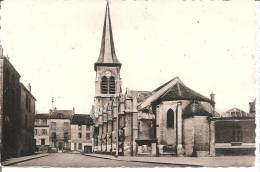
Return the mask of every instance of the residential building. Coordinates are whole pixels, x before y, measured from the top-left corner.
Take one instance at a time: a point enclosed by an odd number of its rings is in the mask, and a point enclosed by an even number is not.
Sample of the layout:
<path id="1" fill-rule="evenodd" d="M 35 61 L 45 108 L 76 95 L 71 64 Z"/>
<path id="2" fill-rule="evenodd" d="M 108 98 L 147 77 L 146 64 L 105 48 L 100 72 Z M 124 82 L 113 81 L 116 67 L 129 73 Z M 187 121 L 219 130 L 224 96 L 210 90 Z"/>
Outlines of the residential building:
<path id="1" fill-rule="evenodd" d="M 35 103 L 36 99 L 34 97 L 31 92 L 31 86 L 32 85 L 28 84 L 28 89 L 22 84 L 20 84 L 21 91 L 20 100 L 20 105 L 21 103 L 20 109 L 21 121 L 21 125 L 19 142 L 19 149 L 18 151 L 20 155 L 29 155 L 34 153 L 34 127 L 35 107 Z"/>
<path id="2" fill-rule="evenodd" d="M 92 135 L 93 131 L 93 119 L 89 116 L 91 115 L 83 114 L 74 114 L 71 120 L 71 150 L 74 151 L 85 152 L 89 152 L 87 153 L 93 152 L 93 139 Z"/>
<path id="3" fill-rule="evenodd" d="M 47 113 L 43 113 L 41 114 L 37 114 L 35 115 L 34 126 L 34 137 L 35 141 L 36 151 L 40 151 L 47 152 L 50 145 L 50 141 L 49 137 L 50 131 L 49 127 L 50 125 L 50 115 Z"/>
<path id="4" fill-rule="evenodd" d="M 35 128 L 34 137 L 36 141 L 36 146 L 38 151 L 49 151 L 53 152 L 61 151 L 59 152 L 75 151 L 79 151 L 92 152 L 93 146 L 93 136 L 92 138 L 93 130 L 93 119 L 90 115 L 84 114 L 75 114 L 74 108 L 71 110 L 59 110 L 55 108 L 48 113 L 40 114 L 36 114 L 35 118 L 34 127 Z"/>
<path id="5" fill-rule="evenodd" d="M 19 138 L 20 123 L 21 119 L 20 114 L 20 75 L 9 61 L 8 57 L 4 57 L 1 52 L 0 62 L 0 119 L 1 125 L 0 123 L 1 139 L 1 160 L 12 157 L 18 156 Z M 0 50 L 2 53 L 2 47 Z"/>
<path id="6" fill-rule="evenodd" d="M 72 118 L 74 114 L 74 110 L 59 110 L 55 109 L 52 111 L 50 111 L 50 127 L 49 125 L 50 146 L 51 148 L 55 148 L 59 151 L 70 151 L 71 130 L 70 126 L 71 118 Z"/>
<path id="7" fill-rule="evenodd" d="M 23 155 L 28 155 L 33 153 L 33 123 L 35 111 L 35 102 L 36 100 L 32 94 L 20 81 L 20 75 L 14 67 L 9 60 L 9 58 L 3 55 L 3 49 L 0 43 L 0 141 L 1 157 L 1 161 L 11 157 L 15 157 Z"/>

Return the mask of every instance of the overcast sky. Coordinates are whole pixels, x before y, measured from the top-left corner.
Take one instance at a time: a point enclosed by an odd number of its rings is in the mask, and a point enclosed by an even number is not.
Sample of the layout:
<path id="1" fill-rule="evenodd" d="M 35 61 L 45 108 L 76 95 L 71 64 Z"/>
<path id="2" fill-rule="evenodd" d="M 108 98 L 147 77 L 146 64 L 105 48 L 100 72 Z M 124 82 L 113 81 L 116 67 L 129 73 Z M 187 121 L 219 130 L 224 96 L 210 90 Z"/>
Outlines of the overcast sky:
<path id="1" fill-rule="evenodd" d="M 123 83 L 123 88 L 151 91 L 162 84 L 177 76 L 190 88 L 208 97 L 211 92 L 216 93 L 216 108 L 218 112 L 223 112 L 233 107 L 237 107 L 248 112 L 248 102 L 255 98 L 255 31 L 256 23 L 254 1 L 199 1 L 141 0 L 137 1 L 131 0 L 110 0 L 110 8 L 116 53 L 119 60 L 122 64 L 121 75 Z M 55 97 L 55 106 L 59 109 L 71 109 L 75 107 L 77 113 L 88 113 L 94 100 L 94 86 L 95 76 L 94 65 L 99 55 L 101 40 L 101 34 L 104 20 L 106 0 L 7 0 L 2 2 L 0 39 L 4 50 L 4 54 L 9 56 L 12 63 L 20 74 L 22 82 L 26 85 L 30 82 L 32 86 L 32 92 L 37 99 L 37 112 L 47 112 L 51 107 L 51 97 Z"/>

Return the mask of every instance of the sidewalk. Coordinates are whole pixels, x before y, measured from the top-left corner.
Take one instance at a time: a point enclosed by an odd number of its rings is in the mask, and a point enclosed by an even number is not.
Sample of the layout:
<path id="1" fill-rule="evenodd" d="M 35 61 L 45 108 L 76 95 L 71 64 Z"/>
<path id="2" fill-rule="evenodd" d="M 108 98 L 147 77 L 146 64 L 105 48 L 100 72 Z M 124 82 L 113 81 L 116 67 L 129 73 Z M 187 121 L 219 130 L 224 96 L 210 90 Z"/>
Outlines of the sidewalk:
<path id="1" fill-rule="evenodd" d="M 255 156 L 228 156 L 208 157 L 137 157 L 123 156 L 115 157 L 110 155 L 94 154 L 85 154 L 86 156 L 90 156 L 100 158 L 115 160 L 121 161 L 136 162 L 154 163 L 163 164 L 183 165 L 184 166 L 205 167 L 253 167 L 255 163 Z"/>
<path id="2" fill-rule="evenodd" d="M 43 157 L 48 156 L 48 153 L 42 153 L 44 154 L 39 154 L 35 155 L 25 156 L 16 158 L 12 158 L 7 160 L 3 162 L 1 162 L 1 165 L 4 166 L 8 166 L 18 163 L 30 160 L 39 158 Z"/>

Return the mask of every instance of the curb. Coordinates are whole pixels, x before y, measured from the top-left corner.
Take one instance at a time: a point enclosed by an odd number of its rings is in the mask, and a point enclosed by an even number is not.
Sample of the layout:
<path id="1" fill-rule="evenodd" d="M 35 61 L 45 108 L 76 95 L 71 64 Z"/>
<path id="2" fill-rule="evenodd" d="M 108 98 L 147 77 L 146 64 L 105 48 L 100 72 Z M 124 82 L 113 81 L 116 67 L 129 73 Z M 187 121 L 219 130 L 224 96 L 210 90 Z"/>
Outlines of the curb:
<path id="1" fill-rule="evenodd" d="M 175 165 L 179 166 L 183 166 L 187 167 L 185 166 L 194 167 L 205 167 L 201 165 L 182 164 L 177 163 L 161 162 L 148 161 L 140 160 L 128 160 L 120 159 L 112 157 L 105 157 L 99 156 L 88 154 L 83 154 L 86 156 L 94 157 L 99 158 L 113 160 L 119 161 L 132 162 L 138 162 L 145 163 L 160 164 Z"/>
<path id="2" fill-rule="evenodd" d="M 23 162 L 35 159 L 41 158 L 47 156 L 48 156 L 48 154 L 44 154 L 44 155 L 33 157 L 28 158 L 26 159 L 18 160 L 14 162 L 7 162 L 9 161 L 2 162 L 2 164 L 0 165 L 4 166 L 8 166 Z"/>

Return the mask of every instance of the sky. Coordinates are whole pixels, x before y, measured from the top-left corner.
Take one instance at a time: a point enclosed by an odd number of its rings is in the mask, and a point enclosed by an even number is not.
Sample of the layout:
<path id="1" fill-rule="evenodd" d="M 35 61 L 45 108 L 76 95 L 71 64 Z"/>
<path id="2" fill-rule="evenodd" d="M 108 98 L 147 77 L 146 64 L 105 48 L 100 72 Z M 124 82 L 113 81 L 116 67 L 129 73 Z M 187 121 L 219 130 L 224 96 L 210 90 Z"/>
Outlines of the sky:
<path id="1" fill-rule="evenodd" d="M 131 0 L 110 0 L 110 10 L 116 54 L 122 64 L 121 73 L 123 92 L 127 89 L 151 91 L 178 75 L 186 86 L 208 97 L 212 91 L 216 96 L 216 110 L 221 113 L 231 108 L 236 107 L 248 112 L 248 103 L 256 97 L 256 90 L 255 86 L 256 78 L 255 62 L 256 36 L 255 30 L 256 26 L 255 5 L 253 1 L 238 0 L 234 1 L 201 1 L 141 0 L 137 1 Z M 106 2 L 105 0 L 14 0 L 4 0 L 0 11 L 1 19 L 0 41 L 4 49 L 4 54 L 9 56 L 10 60 L 21 76 L 21 80 L 26 86 L 29 82 L 32 87 L 32 93 L 37 98 L 36 109 L 38 113 L 48 112 L 52 106 L 50 98 L 55 97 L 55 106 L 59 109 L 71 109 L 75 107 L 76 113 L 89 113 L 94 100 L 95 91 L 94 86 L 95 77 L 94 64 L 98 58 L 100 49 Z"/>

